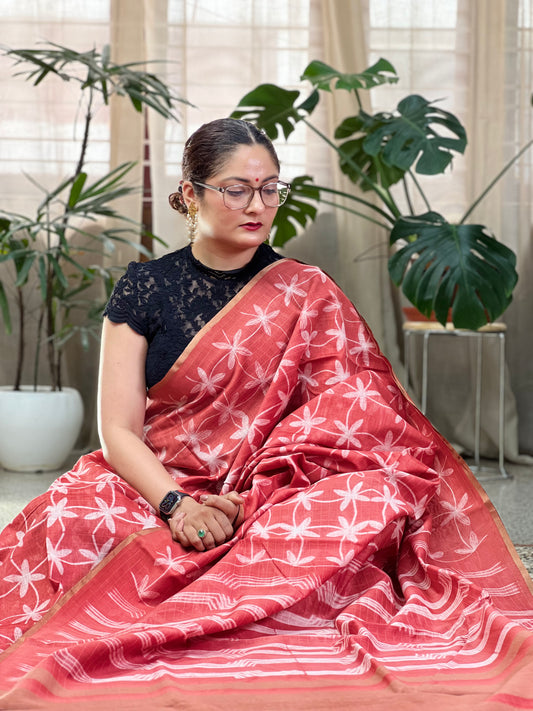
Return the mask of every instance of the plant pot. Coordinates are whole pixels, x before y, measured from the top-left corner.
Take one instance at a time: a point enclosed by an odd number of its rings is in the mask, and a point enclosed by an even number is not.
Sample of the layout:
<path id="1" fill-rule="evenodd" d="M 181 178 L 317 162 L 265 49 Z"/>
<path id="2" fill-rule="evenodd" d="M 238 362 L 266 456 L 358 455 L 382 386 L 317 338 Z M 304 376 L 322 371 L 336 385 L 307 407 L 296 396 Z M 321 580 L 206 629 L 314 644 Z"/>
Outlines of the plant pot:
<path id="1" fill-rule="evenodd" d="M 0 389 L 0 464 L 6 469 L 14 471 L 52 471 L 60 468 L 71 452 L 79 434 L 83 419 L 83 403 L 78 390 L 66 388 L 60 391 L 53 391 L 46 387 L 38 387 L 37 392 L 30 386 L 23 386 L 21 390 L 16 391 L 3 385 Z"/>

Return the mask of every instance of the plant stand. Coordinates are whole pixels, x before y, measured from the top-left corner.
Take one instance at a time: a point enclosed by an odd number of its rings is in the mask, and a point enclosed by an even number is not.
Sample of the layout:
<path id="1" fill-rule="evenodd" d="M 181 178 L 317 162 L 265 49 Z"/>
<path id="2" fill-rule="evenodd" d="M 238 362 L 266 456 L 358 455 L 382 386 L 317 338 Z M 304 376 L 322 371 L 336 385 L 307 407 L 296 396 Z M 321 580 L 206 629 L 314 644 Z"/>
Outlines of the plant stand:
<path id="1" fill-rule="evenodd" d="M 411 338 L 422 337 L 421 409 L 422 413 L 426 415 L 429 368 L 429 341 L 431 337 L 446 336 L 474 339 L 476 343 L 475 390 L 474 419 L 474 464 L 471 468 L 474 473 L 484 471 L 492 471 L 492 468 L 482 467 L 480 463 L 481 398 L 482 384 L 482 365 L 483 339 L 497 339 L 499 350 L 499 400 L 498 423 L 498 469 L 502 478 L 511 478 L 505 468 L 504 408 L 505 404 L 505 347 L 506 325 L 500 322 L 488 324 L 476 331 L 457 329 L 450 322 L 444 327 L 438 322 L 407 321 L 403 325 L 405 353 L 404 357 L 408 391 L 410 383 Z"/>

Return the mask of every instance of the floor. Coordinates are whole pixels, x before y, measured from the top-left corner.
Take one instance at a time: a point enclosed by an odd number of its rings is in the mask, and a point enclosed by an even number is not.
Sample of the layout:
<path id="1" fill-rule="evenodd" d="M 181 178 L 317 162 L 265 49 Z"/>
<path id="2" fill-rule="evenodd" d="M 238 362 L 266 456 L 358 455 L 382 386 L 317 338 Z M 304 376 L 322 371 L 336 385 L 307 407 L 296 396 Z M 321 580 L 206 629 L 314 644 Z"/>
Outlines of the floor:
<path id="1" fill-rule="evenodd" d="M 532 513 L 533 495 L 533 467 L 506 463 L 506 469 L 511 478 L 503 479 L 497 471 L 481 471 L 476 475 L 498 512 L 521 558 L 533 578 L 533 517 Z M 4 527 L 31 499 L 45 491 L 48 487 L 61 472 L 25 473 L 9 472 L 0 468 L 0 529 Z M 481 462 L 482 465 L 494 466 L 494 462 Z M 64 469 L 66 471 L 71 463 L 67 462 Z"/>

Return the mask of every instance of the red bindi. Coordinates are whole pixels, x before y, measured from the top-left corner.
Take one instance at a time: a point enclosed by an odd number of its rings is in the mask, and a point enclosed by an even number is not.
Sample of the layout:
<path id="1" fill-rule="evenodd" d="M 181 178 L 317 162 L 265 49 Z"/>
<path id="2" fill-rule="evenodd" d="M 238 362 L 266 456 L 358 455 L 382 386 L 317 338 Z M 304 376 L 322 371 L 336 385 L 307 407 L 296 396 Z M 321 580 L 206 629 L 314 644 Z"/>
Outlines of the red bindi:
<path id="1" fill-rule="evenodd" d="M 257 178 L 254 180 L 257 182 L 259 182 L 259 179 Z"/>

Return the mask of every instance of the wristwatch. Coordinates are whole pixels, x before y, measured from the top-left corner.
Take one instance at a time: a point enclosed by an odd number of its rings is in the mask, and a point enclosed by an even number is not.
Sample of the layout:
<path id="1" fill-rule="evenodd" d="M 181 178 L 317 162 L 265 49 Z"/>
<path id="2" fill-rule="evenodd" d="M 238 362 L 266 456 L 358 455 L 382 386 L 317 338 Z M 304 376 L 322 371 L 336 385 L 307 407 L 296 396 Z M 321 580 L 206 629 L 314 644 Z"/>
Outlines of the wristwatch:
<path id="1" fill-rule="evenodd" d="M 176 490 L 168 492 L 159 504 L 159 513 L 160 517 L 163 521 L 167 522 L 184 498 L 190 496 L 189 494 Z"/>

